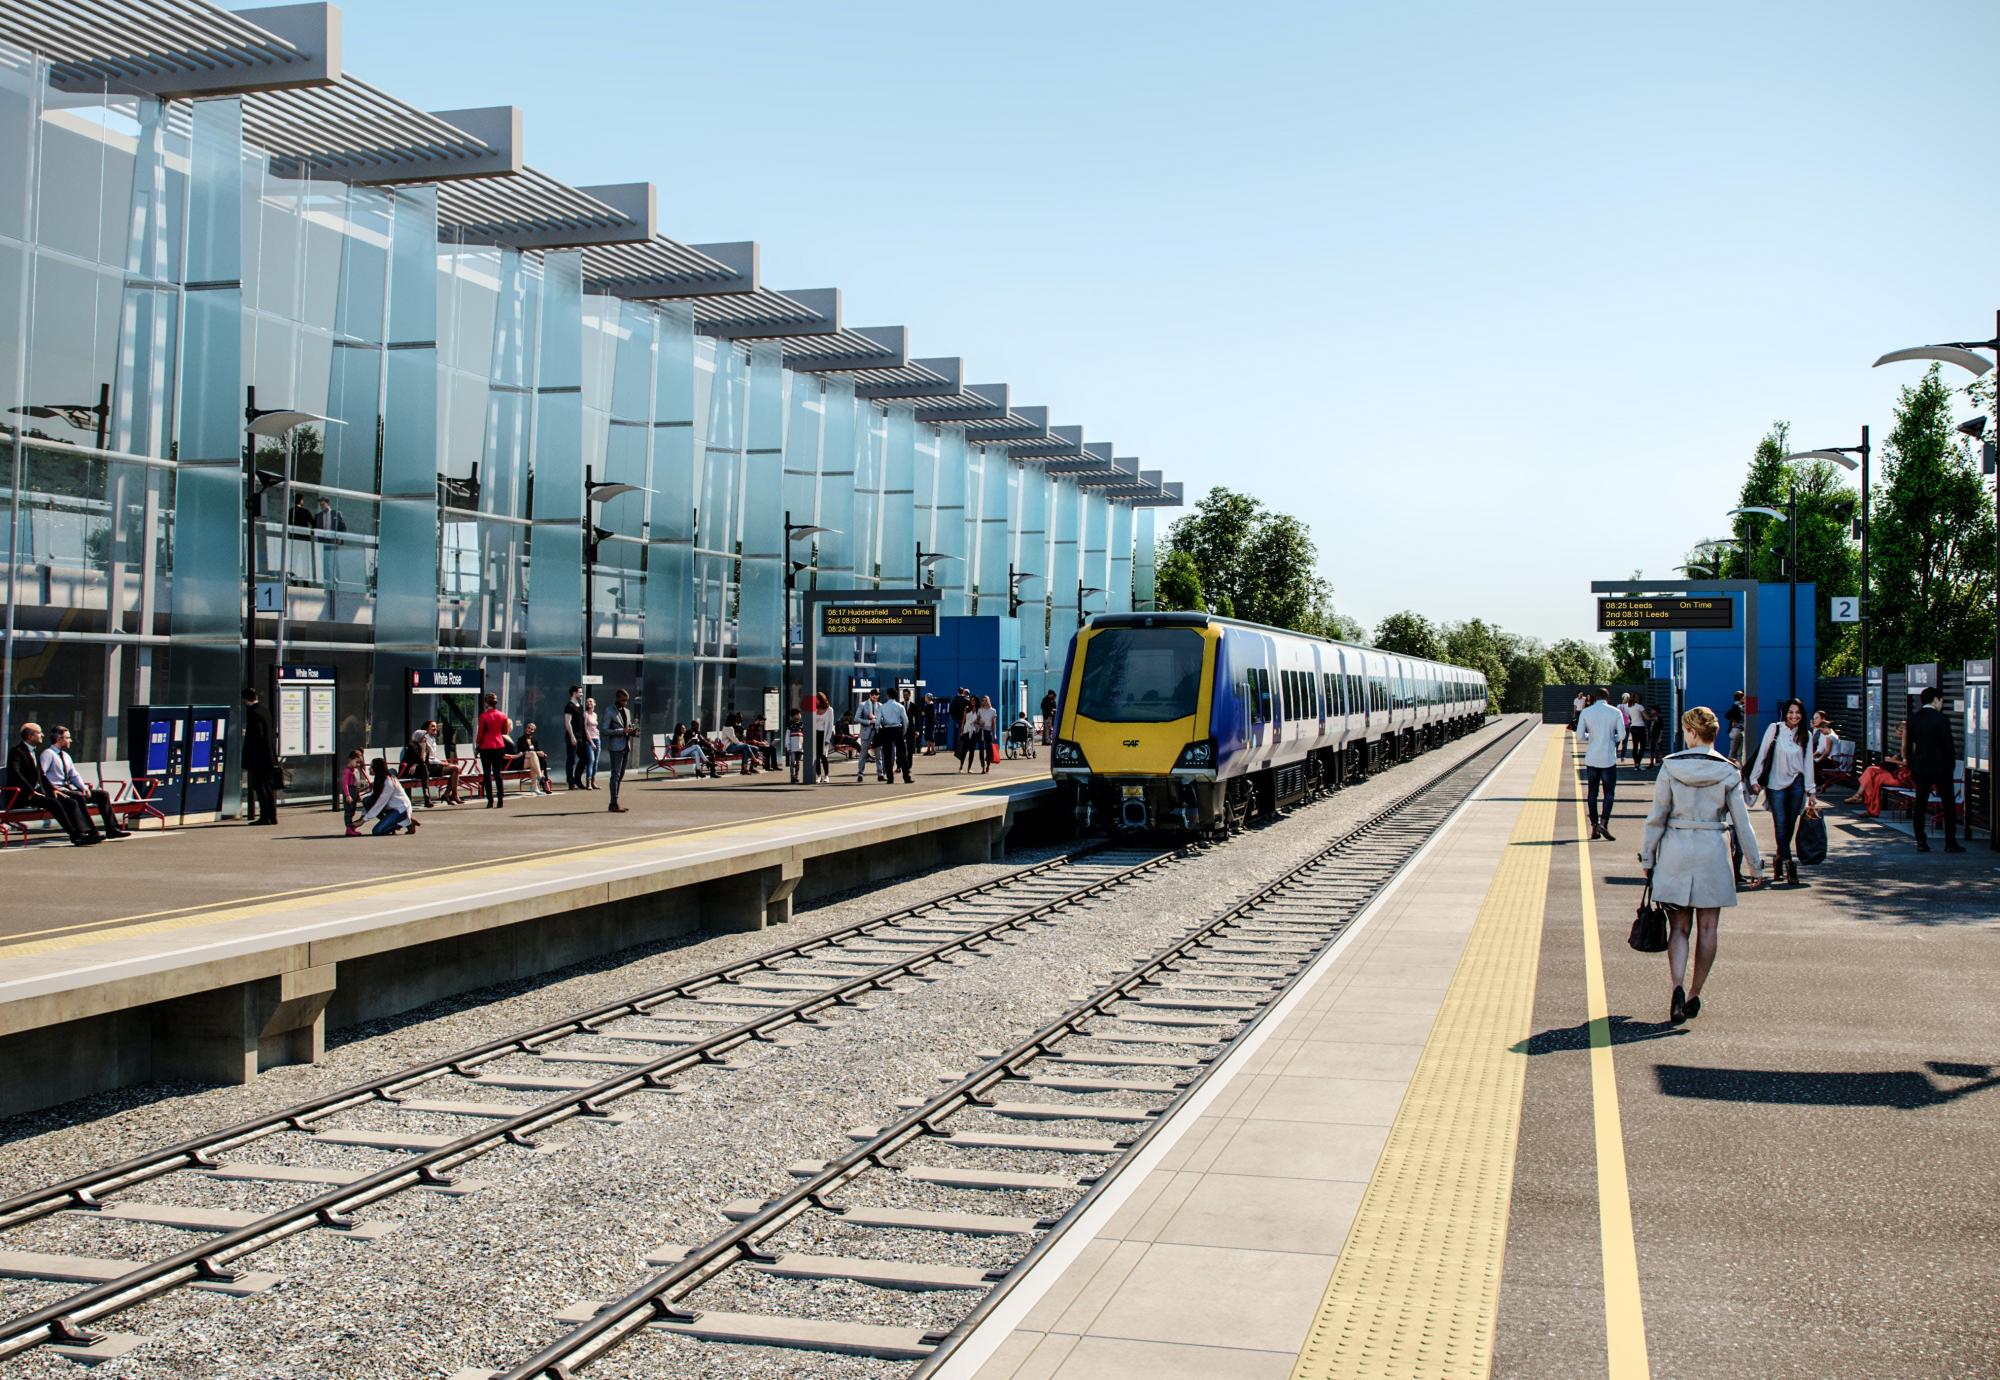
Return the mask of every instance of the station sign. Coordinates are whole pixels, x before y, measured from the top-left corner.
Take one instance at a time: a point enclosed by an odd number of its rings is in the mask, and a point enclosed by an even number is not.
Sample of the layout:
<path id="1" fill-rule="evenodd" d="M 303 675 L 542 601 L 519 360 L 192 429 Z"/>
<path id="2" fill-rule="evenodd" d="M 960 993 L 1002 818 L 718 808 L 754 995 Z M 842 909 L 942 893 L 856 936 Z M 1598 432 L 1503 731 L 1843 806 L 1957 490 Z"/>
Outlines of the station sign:
<path id="1" fill-rule="evenodd" d="M 1906 684 L 1906 692 L 1913 696 L 1918 695 L 1923 689 L 1940 686 L 1938 663 L 1907 664 L 1905 668 Z"/>
<path id="2" fill-rule="evenodd" d="M 1733 628 L 1734 599 L 1724 596 L 1655 596 L 1632 598 L 1603 598 L 1598 601 L 1598 628 L 1599 632 L 1689 630 L 1729 630 Z"/>
<path id="3" fill-rule="evenodd" d="M 477 669 L 461 668 L 426 668 L 410 670 L 409 693 L 413 695 L 439 695 L 478 694 L 483 688 L 483 672 Z"/>
<path id="4" fill-rule="evenodd" d="M 819 605 L 820 635 L 828 637 L 864 636 L 891 636 L 896 637 L 937 636 L 940 626 L 940 605 L 933 601 L 825 603 Z"/>
<path id="5" fill-rule="evenodd" d="M 280 755 L 284 757 L 328 756 L 335 752 L 334 736 L 336 668 L 323 665 L 282 665 L 274 668 L 274 687 Z"/>
<path id="6" fill-rule="evenodd" d="M 1857 596 L 1832 596 L 1830 602 L 1830 621 L 1834 623 L 1858 623 L 1860 619 L 1860 609 L 1861 599 Z"/>

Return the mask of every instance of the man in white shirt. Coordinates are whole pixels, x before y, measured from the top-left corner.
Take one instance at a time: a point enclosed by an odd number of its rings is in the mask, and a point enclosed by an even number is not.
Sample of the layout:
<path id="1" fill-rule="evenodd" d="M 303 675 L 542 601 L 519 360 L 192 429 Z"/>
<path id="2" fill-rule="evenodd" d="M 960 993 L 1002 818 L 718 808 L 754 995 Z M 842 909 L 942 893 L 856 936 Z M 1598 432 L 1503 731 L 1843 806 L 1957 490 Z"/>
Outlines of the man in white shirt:
<path id="1" fill-rule="evenodd" d="M 904 741 L 909 725 L 909 714 L 899 700 L 893 696 L 879 701 L 876 726 L 876 738 L 881 760 L 881 780 L 892 781 L 900 764 L 905 784 L 912 784 L 908 759 L 902 755 Z"/>
<path id="2" fill-rule="evenodd" d="M 107 792 L 101 789 L 88 786 L 76 769 L 68 751 L 71 744 L 70 729 L 57 724 L 53 729 L 50 743 L 40 754 L 39 764 L 51 791 L 73 802 L 79 814 L 87 820 L 87 808 L 94 805 L 103 821 L 103 836 L 112 839 L 125 838 L 129 832 L 120 825 Z"/>
<path id="3" fill-rule="evenodd" d="M 1586 799 L 1587 812 L 1591 825 L 1591 839 L 1615 840 L 1608 827 L 1612 812 L 1620 747 L 1626 735 L 1624 714 L 1609 702 L 1607 689 L 1598 686 L 1592 693 L 1592 701 L 1579 716 L 1577 732 L 1583 748 L 1587 784 Z M 1600 789 L 1602 793 L 1601 811 L 1599 803 Z"/>

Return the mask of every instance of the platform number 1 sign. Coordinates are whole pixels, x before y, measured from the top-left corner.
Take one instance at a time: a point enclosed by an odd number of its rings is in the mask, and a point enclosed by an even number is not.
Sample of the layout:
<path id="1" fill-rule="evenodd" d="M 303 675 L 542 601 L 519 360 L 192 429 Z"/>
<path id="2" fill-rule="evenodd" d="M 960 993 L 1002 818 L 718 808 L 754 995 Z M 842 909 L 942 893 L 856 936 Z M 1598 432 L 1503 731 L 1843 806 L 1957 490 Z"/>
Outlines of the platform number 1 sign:
<path id="1" fill-rule="evenodd" d="M 1860 619 L 1860 600 L 1858 596 L 1832 596 L 1831 601 L 1830 621 L 1836 623 L 1858 623 Z"/>

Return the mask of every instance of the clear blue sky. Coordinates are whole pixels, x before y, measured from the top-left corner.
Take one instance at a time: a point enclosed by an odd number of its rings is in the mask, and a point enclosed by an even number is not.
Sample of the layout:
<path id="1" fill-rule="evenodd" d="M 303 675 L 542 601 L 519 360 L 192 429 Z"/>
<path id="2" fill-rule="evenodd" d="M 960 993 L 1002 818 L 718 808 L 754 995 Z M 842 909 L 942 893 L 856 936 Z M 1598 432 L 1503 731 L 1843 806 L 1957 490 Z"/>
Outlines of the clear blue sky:
<path id="1" fill-rule="evenodd" d="M 1677 5 L 1014 3 L 1002 5 L 344 0 L 347 69 L 430 109 L 513 102 L 525 108 L 528 160 L 571 183 L 655 180 L 666 233 L 687 241 L 759 239 L 771 287 L 841 286 L 850 325 L 908 324 L 915 353 L 964 356 L 969 371 L 1188 484 L 1241 487 L 1310 523 L 1339 607 L 1368 623 L 1405 606 L 1442 620 L 1481 616 L 1541 638 L 1593 634 L 1588 580 L 1670 572 L 1694 540 L 1719 534 L 1749 451 L 1773 419 L 1788 418 L 1801 445 L 1851 443 L 1864 421 L 1884 434 L 1904 368 L 1868 369 L 1882 350 L 1935 339 L 1985 337 L 2000 299 L 1995 263 L 2000 7 L 1989 0 Z"/>

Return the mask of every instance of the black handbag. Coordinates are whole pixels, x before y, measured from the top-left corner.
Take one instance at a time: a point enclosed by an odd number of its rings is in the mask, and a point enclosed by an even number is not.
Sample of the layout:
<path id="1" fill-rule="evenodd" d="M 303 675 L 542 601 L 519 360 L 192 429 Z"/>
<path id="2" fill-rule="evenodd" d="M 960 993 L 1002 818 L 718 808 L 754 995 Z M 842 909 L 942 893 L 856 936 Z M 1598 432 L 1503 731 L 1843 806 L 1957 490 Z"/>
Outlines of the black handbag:
<path id="1" fill-rule="evenodd" d="M 1668 948 L 1669 924 L 1665 908 L 1653 900 L 1649 878 L 1637 908 L 1635 918 L 1628 936 L 1628 944 L 1635 951 L 1642 953 L 1660 953 Z"/>
<path id="2" fill-rule="evenodd" d="M 1815 813 L 1806 813 L 1799 819 L 1793 845 L 1793 852 L 1798 862 L 1810 866 L 1815 866 L 1824 862 L 1828 852 L 1828 835 L 1823 817 Z"/>

